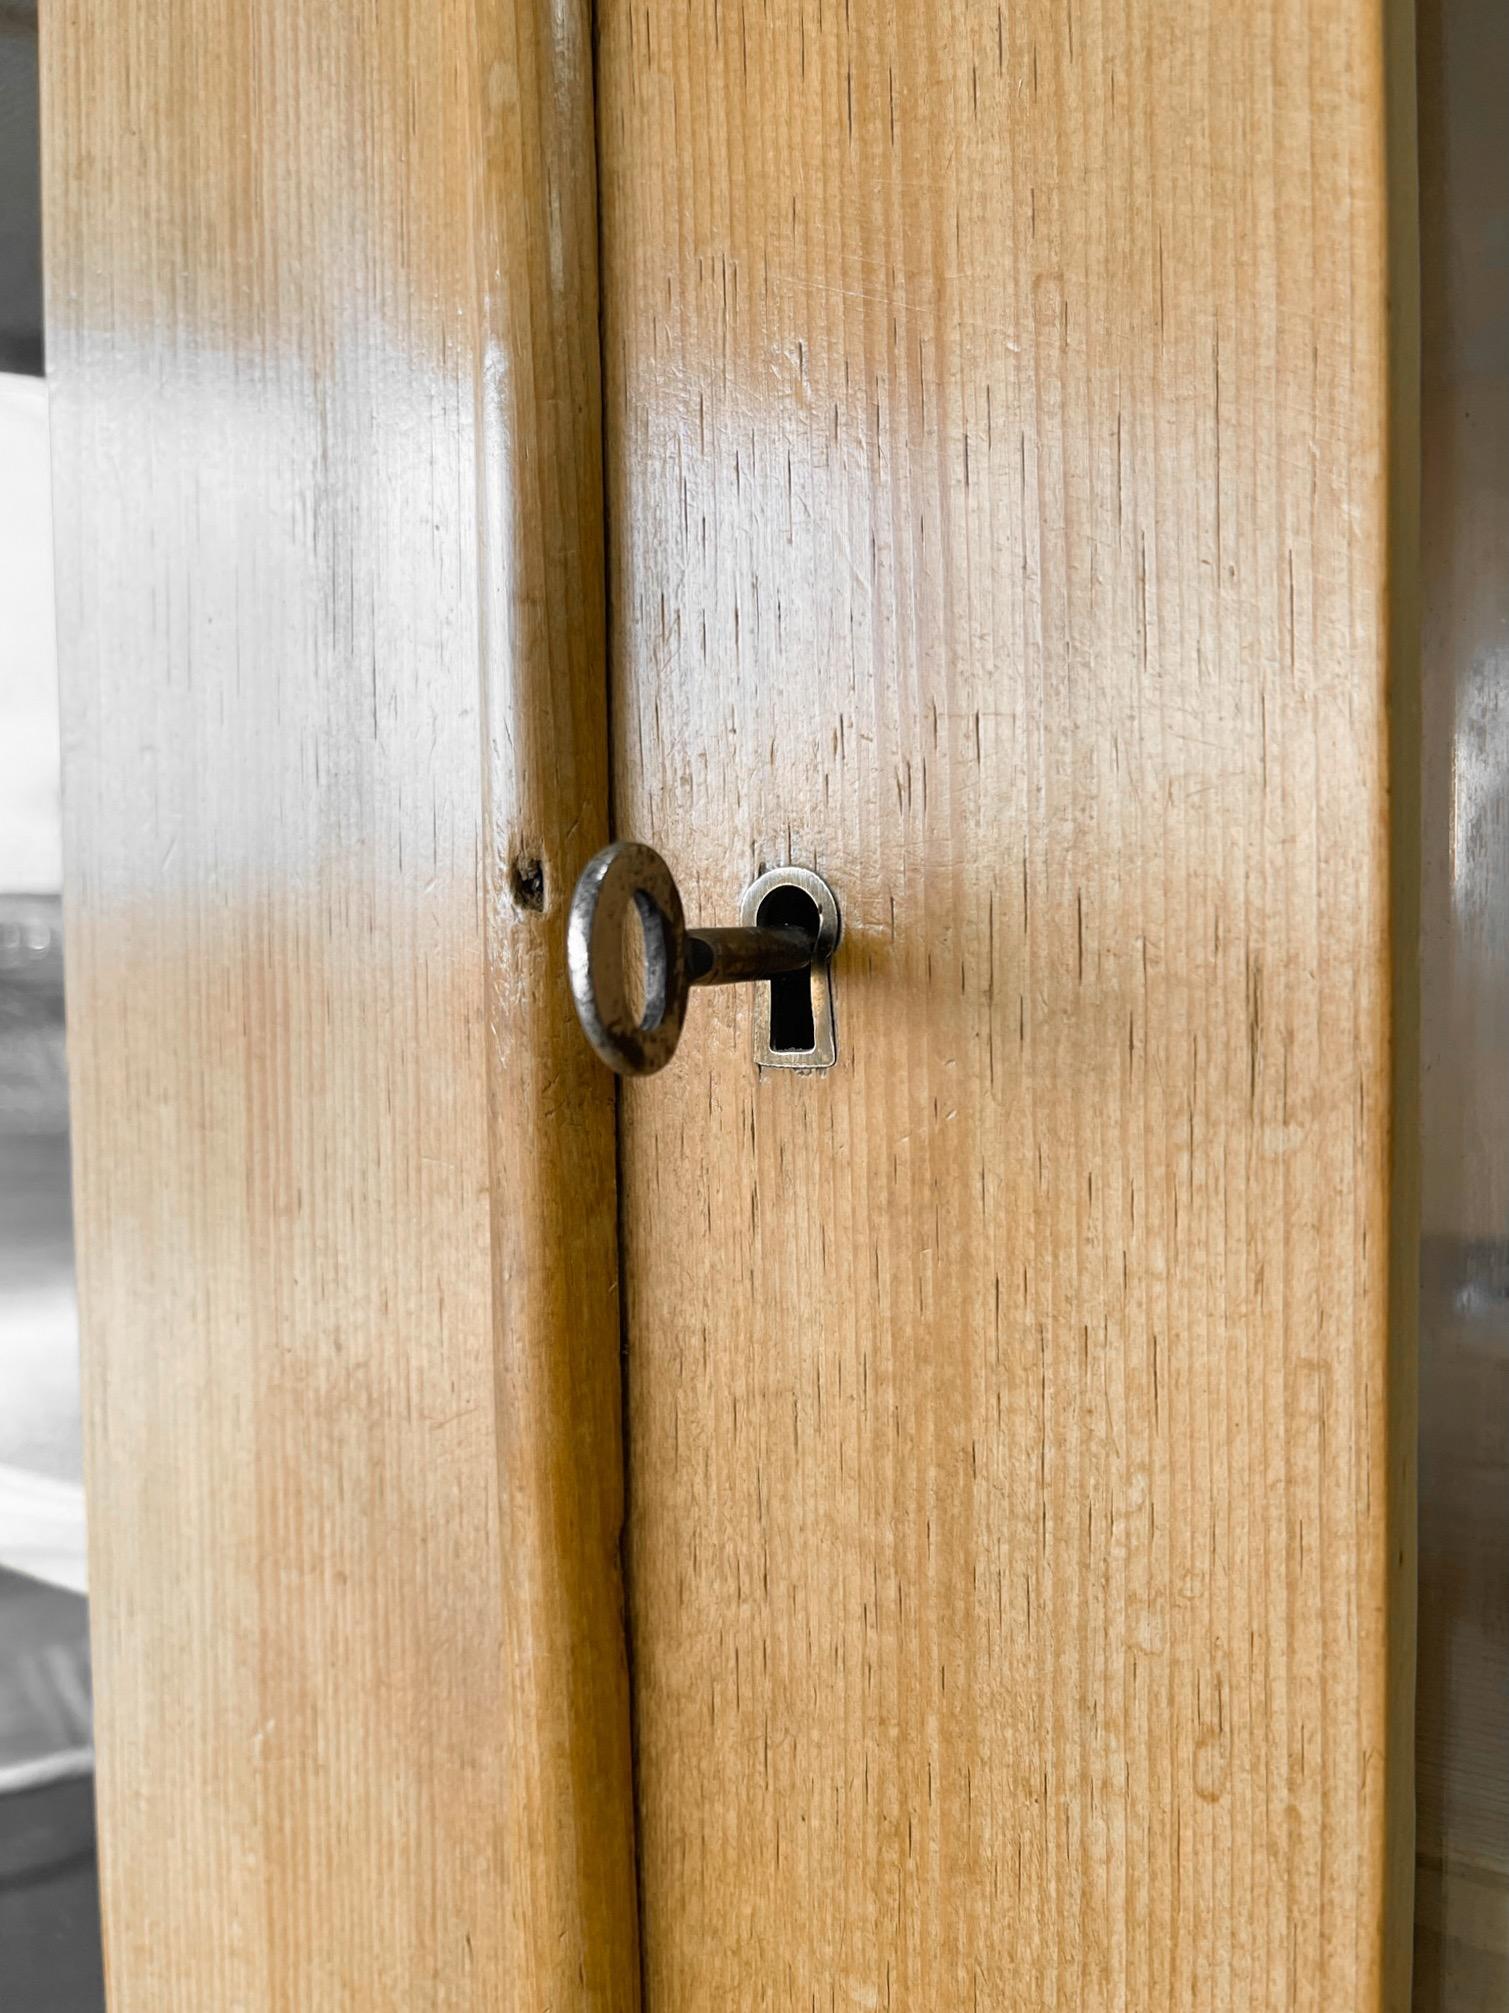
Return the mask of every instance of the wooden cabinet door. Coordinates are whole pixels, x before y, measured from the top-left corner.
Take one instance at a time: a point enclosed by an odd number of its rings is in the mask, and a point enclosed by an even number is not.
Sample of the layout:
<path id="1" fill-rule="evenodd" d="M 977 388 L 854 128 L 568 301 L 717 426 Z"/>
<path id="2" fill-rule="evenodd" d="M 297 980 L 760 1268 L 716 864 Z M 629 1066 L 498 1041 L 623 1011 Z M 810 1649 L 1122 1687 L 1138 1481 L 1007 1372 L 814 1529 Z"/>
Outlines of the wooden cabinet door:
<path id="1" fill-rule="evenodd" d="M 563 964 L 564 891 L 607 830 L 595 208 L 587 9 L 510 0 L 235 7 L 224 0 L 57 1 L 44 20 L 48 299 L 66 758 L 68 983 L 85 1366 L 104 1932 L 113 2013 L 630 2007 L 637 2003 L 628 1723 L 618 1552 L 621 1504 L 612 1088 L 573 1026 Z"/>
<path id="2" fill-rule="evenodd" d="M 824 1076 L 754 1070 L 748 1001 L 699 1002 L 673 1068 L 625 1093 L 621 1165 L 629 1350 L 630 1580 L 643 1956 L 650 2008 L 1371 2009 L 1407 1998 L 1412 1460 L 1413 459 L 1410 19 L 1384 0 L 874 0 L 603 0 L 598 73 L 616 800 L 620 829 L 665 851 L 696 914 L 726 920 L 759 869 L 793 860 L 822 871 L 842 900 L 837 1067 Z"/>

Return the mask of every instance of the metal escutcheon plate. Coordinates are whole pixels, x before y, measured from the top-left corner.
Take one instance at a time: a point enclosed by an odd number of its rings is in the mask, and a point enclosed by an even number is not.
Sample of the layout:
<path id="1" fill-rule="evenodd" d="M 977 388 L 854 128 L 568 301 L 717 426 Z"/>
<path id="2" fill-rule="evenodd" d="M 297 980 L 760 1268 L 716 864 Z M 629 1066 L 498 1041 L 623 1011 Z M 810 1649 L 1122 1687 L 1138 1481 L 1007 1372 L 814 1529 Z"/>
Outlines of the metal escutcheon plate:
<path id="1" fill-rule="evenodd" d="M 816 873 L 794 865 L 765 871 L 743 894 L 740 920 L 747 926 L 759 926 L 767 899 L 791 888 L 809 898 L 818 920 L 812 963 L 803 980 L 811 992 L 812 1046 L 805 1048 L 776 1047 L 771 1021 L 771 998 L 768 986 L 756 1007 L 754 1029 L 754 1060 L 761 1069 L 788 1069 L 808 1073 L 832 1069 L 837 1057 L 836 1034 L 830 961 L 840 941 L 841 921 L 838 903 L 830 884 Z"/>

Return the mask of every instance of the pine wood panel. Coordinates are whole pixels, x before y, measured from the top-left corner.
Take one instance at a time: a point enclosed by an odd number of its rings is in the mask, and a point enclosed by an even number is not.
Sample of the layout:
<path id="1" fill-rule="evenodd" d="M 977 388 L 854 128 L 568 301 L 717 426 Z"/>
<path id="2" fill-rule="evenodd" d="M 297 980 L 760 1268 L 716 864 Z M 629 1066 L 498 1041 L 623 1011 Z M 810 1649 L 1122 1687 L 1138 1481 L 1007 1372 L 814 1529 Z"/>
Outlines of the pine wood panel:
<path id="1" fill-rule="evenodd" d="M 753 1072 L 748 1001 L 699 1000 L 673 1068 L 625 1093 L 622 1184 L 629 1322 L 630 1584 L 644 1977 L 655 2008 L 1369 2008 L 1407 1996 L 1409 1814 L 1411 1004 L 1409 15 L 1378 0 L 879 0 L 604 0 L 598 72 L 617 821 L 667 854 L 696 920 L 725 921 L 756 870 L 789 859 L 819 868 L 839 890 L 847 931 L 834 969 L 841 1060 L 827 1077 Z"/>
<path id="2" fill-rule="evenodd" d="M 612 1093 L 572 1026 L 562 958 L 562 895 L 607 828 L 593 147 L 586 7 L 530 0 L 259 8 L 218 0 L 150 0 L 101 9 L 60 0 L 45 20 L 49 296 L 66 750 L 69 986 L 83 1303 L 105 1939 L 113 2008 L 631 2007 L 637 2003 L 627 1706 L 618 1559 L 621 1499 Z"/>

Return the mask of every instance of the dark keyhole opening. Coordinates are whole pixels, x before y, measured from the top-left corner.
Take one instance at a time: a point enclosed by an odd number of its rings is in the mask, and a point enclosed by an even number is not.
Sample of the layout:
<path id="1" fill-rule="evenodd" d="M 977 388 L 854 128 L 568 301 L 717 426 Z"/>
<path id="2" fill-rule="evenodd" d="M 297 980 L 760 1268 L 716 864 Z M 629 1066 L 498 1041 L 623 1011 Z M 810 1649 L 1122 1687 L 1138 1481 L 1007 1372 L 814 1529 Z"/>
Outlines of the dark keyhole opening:
<path id="1" fill-rule="evenodd" d="M 769 1041 L 772 1052 L 810 1052 L 815 1046 L 811 969 L 807 968 L 778 976 L 769 981 Z M 760 903 L 756 919 L 759 925 L 800 928 L 815 940 L 821 923 L 817 905 L 806 892 L 795 886 L 773 888 Z"/>

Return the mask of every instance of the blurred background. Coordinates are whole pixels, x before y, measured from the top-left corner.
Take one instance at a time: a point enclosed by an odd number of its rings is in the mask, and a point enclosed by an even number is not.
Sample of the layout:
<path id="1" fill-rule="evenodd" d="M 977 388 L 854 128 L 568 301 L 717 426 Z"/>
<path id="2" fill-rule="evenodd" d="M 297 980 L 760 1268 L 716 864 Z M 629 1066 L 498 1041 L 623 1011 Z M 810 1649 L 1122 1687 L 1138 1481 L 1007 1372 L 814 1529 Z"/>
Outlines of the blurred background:
<path id="1" fill-rule="evenodd" d="M 90 2013 L 104 2006 L 95 1854 L 77 1324 L 72 1250 L 64 1045 L 57 680 L 54 644 L 47 397 L 43 371 L 36 6 L 0 0 L 0 836 L 0 2006 L 10 2013 Z"/>
<path id="2" fill-rule="evenodd" d="M 1415 2004 L 1420 2013 L 1488 2013 L 1509 2007 L 1509 120 L 1509 9 L 1502 0 L 1417 0 L 1421 206 L 1423 691 L 1422 1178 L 1416 1948 Z"/>

